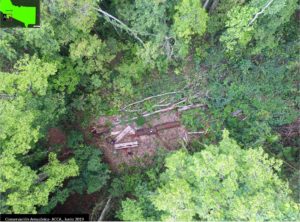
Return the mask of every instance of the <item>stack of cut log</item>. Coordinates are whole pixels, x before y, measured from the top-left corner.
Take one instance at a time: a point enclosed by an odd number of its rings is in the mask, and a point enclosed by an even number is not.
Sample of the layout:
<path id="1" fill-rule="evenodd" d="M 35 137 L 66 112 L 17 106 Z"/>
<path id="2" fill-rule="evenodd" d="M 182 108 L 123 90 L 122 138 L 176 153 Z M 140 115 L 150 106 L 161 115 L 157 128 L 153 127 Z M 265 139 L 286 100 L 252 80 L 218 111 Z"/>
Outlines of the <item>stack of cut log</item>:
<path id="1" fill-rule="evenodd" d="M 132 126 L 127 126 L 126 128 L 121 131 L 119 131 L 111 132 L 111 136 L 115 136 L 115 139 L 113 140 L 114 148 L 117 150 L 131 148 L 138 147 L 139 145 L 138 141 L 126 142 L 120 142 L 124 139 L 123 138 L 127 136 L 131 138 L 136 138 L 142 136 L 148 135 L 148 136 L 152 135 L 156 135 L 159 131 L 165 130 L 173 128 L 180 127 L 181 125 L 179 121 L 173 121 L 175 122 L 170 122 L 159 124 L 153 127 L 148 128 L 144 128 L 136 130 L 131 127 Z"/>
<path id="2" fill-rule="evenodd" d="M 125 136 L 129 135 L 133 135 L 135 134 L 135 130 L 130 126 L 127 126 L 124 130 L 116 132 L 111 132 L 111 135 L 116 137 L 114 141 L 114 148 L 117 150 L 123 149 L 132 148 L 138 147 L 138 141 L 126 142 L 120 143 L 120 142 Z"/>

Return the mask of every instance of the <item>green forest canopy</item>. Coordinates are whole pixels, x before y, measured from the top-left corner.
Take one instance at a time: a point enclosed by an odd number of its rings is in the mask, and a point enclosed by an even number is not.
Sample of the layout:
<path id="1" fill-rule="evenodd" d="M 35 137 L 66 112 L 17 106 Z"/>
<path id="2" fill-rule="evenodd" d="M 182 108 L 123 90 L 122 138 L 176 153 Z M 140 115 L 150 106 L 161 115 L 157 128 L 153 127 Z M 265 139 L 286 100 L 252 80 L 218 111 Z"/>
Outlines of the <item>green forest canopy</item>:
<path id="1" fill-rule="evenodd" d="M 59 202 L 63 204 L 69 196 L 102 191 L 114 200 L 113 210 L 106 219 L 143 220 L 164 220 L 168 219 L 187 220 L 272 220 L 299 220 L 299 120 L 300 101 L 299 48 L 299 7 L 296 0 L 155 0 L 151 1 L 141 0 L 128 1 L 67 0 L 63 1 L 41 1 L 42 25 L 37 29 L 0 29 L 0 170 L 1 213 L 34 213 L 51 212 Z M 118 175 L 110 172 L 107 165 L 102 159 L 101 151 L 86 142 L 80 130 L 100 115 L 120 115 L 122 106 L 145 97 L 179 89 L 182 85 L 192 86 L 187 93 L 208 92 L 197 100 L 209 107 L 205 110 L 193 109 L 182 115 L 182 123 L 192 131 L 206 130 L 206 135 L 186 145 L 185 150 L 156 157 L 155 161 L 161 161 L 144 169 L 128 169 Z M 65 146 L 72 150 L 72 156 L 61 162 L 58 157 L 63 150 L 63 144 L 50 148 L 47 142 L 47 133 L 50 128 L 59 126 L 68 134 Z M 232 139 L 225 135 L 219 146 L 213 145 L 220 142 L 225 128 L 229 131 Z M 288 134 L 282 129 L 292 126 L 296 129 Z M 257 173 L 255 181 L 248 179 L 253 173 Z M 243 205 L 240 210 L 233 209 L 234 204 Z M 151 110 L 155 104 L 148 103 L 145 108 Z M 203 174 L 196 173 L 205 170 Z"/>
<path id="2" fill-rule="evenodd" d="M 284 182 L 280 180 L 276 174 L 280 169 L 281 161 L 270 158 L 261 148 L 244 150 L 240 148 L 234 140 L 229 139 L 228 135 L 228 131 L 223 131 L 223 139 L 218 146 L 210 145 L 200 152 L 197 152 L 191 155 L 182 150 L 174 153 L 166 158 L 165 163 L 166 171 L 160 175 L 160 186 L 153 192 L 149 192 L 146 187 L 137 187 L 135 195 L 138 197 L 138 201 L 129 199 L 122 202 L 122 210 L 119 217 L 124 220 L 177 220 L 181 221 L 202 220 L 285 220 L 296 220 L 299 216 L 299 206 L 290 199 L 288 185 Z M 154 206 L 155 212 L 149 215 L 149 203 Z"/>

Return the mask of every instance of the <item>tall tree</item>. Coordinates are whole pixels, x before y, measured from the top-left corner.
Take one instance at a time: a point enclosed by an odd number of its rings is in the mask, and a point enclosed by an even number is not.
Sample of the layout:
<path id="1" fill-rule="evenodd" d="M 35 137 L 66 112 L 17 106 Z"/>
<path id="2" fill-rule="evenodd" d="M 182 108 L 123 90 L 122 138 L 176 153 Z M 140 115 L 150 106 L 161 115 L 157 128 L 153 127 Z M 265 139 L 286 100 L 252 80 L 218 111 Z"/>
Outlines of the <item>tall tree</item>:
<path id="1" fill-rule="evenodd" d="M 290 19 L 297 7 L 297 0 L 266 0 L 262 1 L 256 0 L 252 0 L 242 6 L 235 7 L 228 12 L 228 19 L 226 23 L 227 31 L 221 36 L 221 41 L 225 43 L 227 51 L 238 51 L 242 49 L 246 49 L 249 44 L 252 43 L 252 48 L 251 53 L 259 53 L 266 48 L 271 49 L 276 47 L 281 40 L 281 36 L 278 32 Z"/>
<path id="2" fill-rule="evenodd" d="M 123 209 L 120 215 L 120 219 L 131 220 L 135 220 L 142 215 L 143 219 L 147 219 L 147 213 L 144 209 L 146 208 L 144 198 L 146 197 L 155 207 L 157 212 L 161 212 L 160 220 L 182 220 L 186 221 L 195 220 L 295 220 L 299 219 L 299 212 L 300 206 L 291 199 L 288 184 L 279 178 L 278 173 L 280 171 L 281 161 L 273 158 L 269 158 L 262 148 L 256 149 L 243 149 L 233 140 L 229 138 L 228 130 L 223 132 L 223 139 L 218 146 L 214 145 L 207 146 L 203 151 L 191 155 L 182 150 L 174 153 L 167 157 L 165 161 L 166 171 L 160 176 L 161 184 L 159 188 L 153 193 L 149 192 L 146 196 L 141 196 L 133 205 L 131 200 L 127 200 L 122 203 Z M 133 208 L 138 210 L 131 214 Z"/>
<path id="3" fill-rule="evenodd" d="M 48 77 L 56 73 L 56 68 L 55 64 L 49 63 L 44 63 L 36 57 L 31 58 L 27 56 L 15 65 L 15 71 L 11 73 L 0 73 L 0 77 L 2 84 L 0 90 L 2 97 L 0 100 L 0 162 L 1 170 L 0 174 L 1 194 L 2 198 L 1 205 L 1 212 L 20 213 L 37 213 L 37 207 L 46 205 L 48 201 L 48 197 L 50 193 L 55 191 L 57 187 L 61 186 L 64 180 L 69 177 L 76 176 L 79 171 L 74 159 L 68 161 L 67 163 L 63 164 L 58 161 L 55 154 L 50 153 L 48 163 L 38 169 L 32 169 L 30 165 L 26 165 L 23 158 L 36 146 L 34 145 L 41 136 L 40 129 L 45 127 L 48 121 L 58 118 L 50 112 L 54 110 L 60 105 L 58 103 L 48 110 L 40 110 L 40 103 L 45 97 L 48 85 Z"/>

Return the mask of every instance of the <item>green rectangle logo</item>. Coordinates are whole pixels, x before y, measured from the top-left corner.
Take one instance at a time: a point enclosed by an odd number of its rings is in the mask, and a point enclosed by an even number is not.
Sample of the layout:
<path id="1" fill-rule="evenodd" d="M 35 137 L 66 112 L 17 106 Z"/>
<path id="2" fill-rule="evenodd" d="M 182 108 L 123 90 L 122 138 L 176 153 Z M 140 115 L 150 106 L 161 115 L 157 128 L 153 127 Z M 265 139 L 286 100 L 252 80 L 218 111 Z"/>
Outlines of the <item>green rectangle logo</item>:
<path id="1" fill-rule="evenodd" d="M 0 28 L 13 28 L 17 27 L 30 28 L 36 28 L 40 27 L 40 0 L 0 0 Z"/>

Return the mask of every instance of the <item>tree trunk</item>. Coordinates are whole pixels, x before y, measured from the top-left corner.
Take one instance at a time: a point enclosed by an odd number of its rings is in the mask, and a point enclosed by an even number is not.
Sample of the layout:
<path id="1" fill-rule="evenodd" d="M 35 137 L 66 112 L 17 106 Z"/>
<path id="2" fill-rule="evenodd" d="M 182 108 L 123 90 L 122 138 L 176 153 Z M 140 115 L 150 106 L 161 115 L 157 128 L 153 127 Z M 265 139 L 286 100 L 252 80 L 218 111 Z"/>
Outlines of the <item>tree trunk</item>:
<path id="1" fill-rule="evenodd" d="M 210 13 L 216 8 L 219 2 L 219 0 L 214 0 L 209 10 Z"/>
<path id="2" fill-rule="evenodd" d="M 112 198 L 110 196 L 100 216 L 98 220 L 99 221 L 103 221 L 104 218 L 106 213 L 110 206 L 110 203 Z"/>

